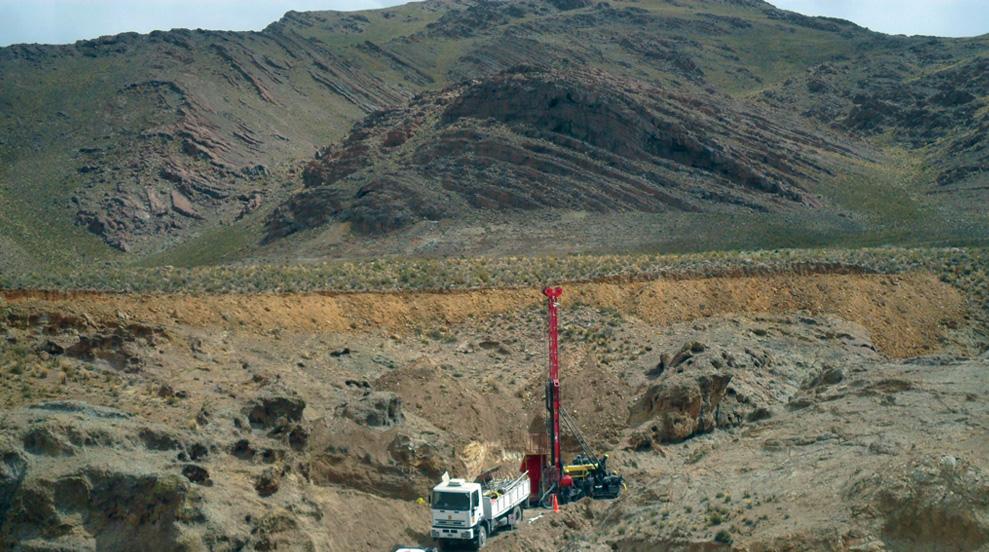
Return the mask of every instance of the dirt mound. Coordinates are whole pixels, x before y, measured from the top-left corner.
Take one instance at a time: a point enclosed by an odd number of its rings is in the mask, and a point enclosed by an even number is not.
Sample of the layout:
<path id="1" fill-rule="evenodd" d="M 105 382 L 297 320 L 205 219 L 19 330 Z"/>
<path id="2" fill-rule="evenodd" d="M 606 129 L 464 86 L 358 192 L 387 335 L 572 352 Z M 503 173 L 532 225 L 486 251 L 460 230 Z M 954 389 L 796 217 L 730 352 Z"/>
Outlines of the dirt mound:
<path id="1" fill-rule="evenodd" d="M 465 380 L 465 374 L 457 371 L 455 366 L 437 366 L 427 360 L 386 374 L 375 383 L 374 387 L 393 392 L 402 397 L 408 411 L 454 437 L 461 448 L 473 441 L 522 444 L 523 413 L 516 398 L 502 396 L 493 389 L 486 389 L 482 382 Z"/>
<path id="2" fill-rule="evenodd" d="M 621 378 L 616 370 L 602 364 L 594 354 L 586 350 L 567 355 L 565 366 L 561 367 L 561 397 L 567 413 L 571 415 L 580 431 L 597 450 L 591 452 L 597 454 L 616 445 L 621 439 L 622 433 L 626 426 L 626 417 L 633 389 Z M 526 412 L 538 414 L 529 423 L 529 433 L 545 432 L 545 401 L 541 391 L 546 385 L 546 374 L 541 374 L 531 380 L 528 388 L 535 391 L 529 394 Z M 581 453 L 577 440 L 564 428 L 562 447 L 568 452 Z"/>

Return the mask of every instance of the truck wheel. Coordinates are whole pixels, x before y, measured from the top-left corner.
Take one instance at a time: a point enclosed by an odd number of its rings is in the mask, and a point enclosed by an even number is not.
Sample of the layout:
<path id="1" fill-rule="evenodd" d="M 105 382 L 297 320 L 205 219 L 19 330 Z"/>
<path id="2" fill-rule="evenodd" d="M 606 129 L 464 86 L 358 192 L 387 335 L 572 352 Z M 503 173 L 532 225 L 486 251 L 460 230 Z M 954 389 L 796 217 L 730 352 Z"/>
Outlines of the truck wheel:
<path id="1" fill-rule="evenodd" d="M 486 528 L 484 524 L 480 524 L 478 527 L 478 533 L 476 539 L 476 549 L 480 550 L 485 547 L 487 536 L 487 532 Z"/>
<path id="2" fill-rule="evenodd" d="M 509 529 L 513 530 L 517 529 L 522 520 L 522 510 L 520 506 L 516 506 L 511 513 L 509 517 Z"/>

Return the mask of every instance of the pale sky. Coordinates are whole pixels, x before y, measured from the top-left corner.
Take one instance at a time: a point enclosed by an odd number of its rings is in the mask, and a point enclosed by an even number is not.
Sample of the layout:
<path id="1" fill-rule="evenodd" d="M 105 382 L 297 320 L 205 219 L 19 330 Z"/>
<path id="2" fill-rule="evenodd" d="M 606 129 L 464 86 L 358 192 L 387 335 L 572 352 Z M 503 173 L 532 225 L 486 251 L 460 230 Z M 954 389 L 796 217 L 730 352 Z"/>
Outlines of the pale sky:
<path id="1" fill-rule="evenodd" d="M 924 35 L 959 37 L 978 36 L 989 33 L 989 0 L 768 0 L 779 8 L 811 15 L 828 16 L 846 19 L 873 30 L 889 34 Z"/>
<path id="2" fill-rule="evenodd" d="M 199 28 L 215 30 L 260 30 L 289 11 L 373 9 L 406 3 L 401 0 L 54 0 L 0 0 L 0 46 L 21 43 L 61 44 L 131 31 L 145 33 L 155 30 L 168 30 L 174 28 Z"/>
<path id="3" fill-rule="evenodd" d="M 223 30 L 259 30 L 282 16 L 286 11 L 371 9 L 400 4 L 401 0 L 219 0 L 0 0 L 0 46 L 18 43 L 70 43 L 78 40 L 129 31 L 145 33 L 155 29 L 200 28 Z M 811 15 L 825 15 L 847 19 L 874 30 L 894 34 L 925 34 L 943 36 L 974 36 L 989 33 L 989 0 L 770 0 L 778 7 Z"/>

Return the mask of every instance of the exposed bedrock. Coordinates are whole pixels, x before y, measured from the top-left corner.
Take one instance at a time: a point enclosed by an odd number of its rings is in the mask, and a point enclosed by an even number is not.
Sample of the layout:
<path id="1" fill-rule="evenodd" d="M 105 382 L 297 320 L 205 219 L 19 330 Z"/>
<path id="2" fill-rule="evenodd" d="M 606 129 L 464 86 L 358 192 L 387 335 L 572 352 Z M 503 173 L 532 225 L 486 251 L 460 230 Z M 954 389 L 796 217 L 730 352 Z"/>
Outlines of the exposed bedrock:
<path id="1" fill-rule="evenodd" d="M 280 206 L 268 220 L 268 240 L 334 221 L 348 221 L 362 233 L 385 233 L 424 220 L 461 217 L 473 210 L 567 209 L 600 212 L 642 211 L 647 212 L 739 209 L 767 212 L 820 206 L 820 199 L 800 185 L 830 172 L 823 162 L 802 150 L 821 149 L 836 155 L 853 155 L 822 138 L 792 130 L 721 98 L 701 92 L 686 96 L 637 81 L 597 72 L 559 73 L 518 66 L 486 79 L 471 81 L 439 92 L 420 95 L 407 107 L 373 113 L 356 126 L 345 140 L 327 149 L 307 166 L 303 178 L 306 189 Z"/>

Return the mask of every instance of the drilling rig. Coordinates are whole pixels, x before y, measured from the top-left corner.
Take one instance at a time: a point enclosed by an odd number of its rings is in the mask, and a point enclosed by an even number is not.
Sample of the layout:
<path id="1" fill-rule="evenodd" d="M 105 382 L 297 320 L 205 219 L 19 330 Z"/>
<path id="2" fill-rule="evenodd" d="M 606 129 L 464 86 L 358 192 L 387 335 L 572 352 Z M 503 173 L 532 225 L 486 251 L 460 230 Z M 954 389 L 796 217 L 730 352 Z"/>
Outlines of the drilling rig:
<path id="1" fill-rule="evenodd" d="M 617 498 L 624 486 L 623 478 L 607 469 L 607 455 L 597 456 L 581 433 L 574 419 L 561 406 L 561 388 L 559 376 L 558 329 L 559 300 L 564 290 L 559 287 L 546 287 L 543 292 L 547 299 L 548 317 L 548 378 L 545 388 L 546 432 L 530 434 L 527 453 L 519 471 L 527 472 L 530 480 L 530 505 L 550 506 L 554 497 L 557 503 L 562 504 L 578 500 L 584 497 L 599 498 Z M 561 436 L 561 425 L 575 439 L 582 452 L 575 456 L 572 463 L 565 463 L 562 456 Z"/>

